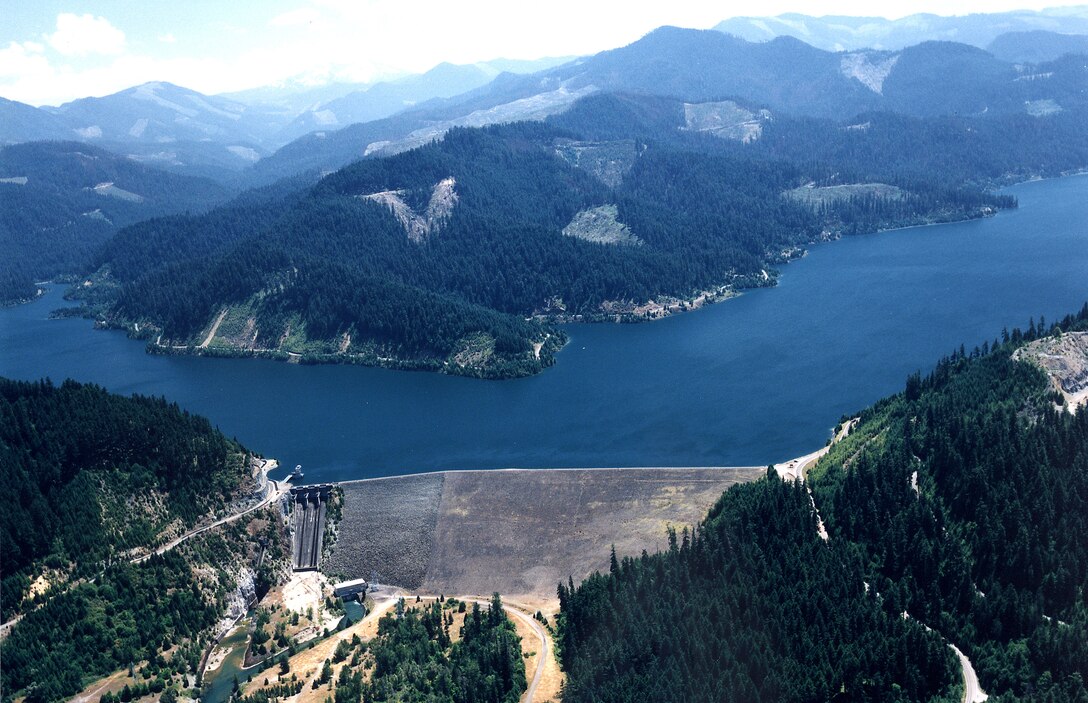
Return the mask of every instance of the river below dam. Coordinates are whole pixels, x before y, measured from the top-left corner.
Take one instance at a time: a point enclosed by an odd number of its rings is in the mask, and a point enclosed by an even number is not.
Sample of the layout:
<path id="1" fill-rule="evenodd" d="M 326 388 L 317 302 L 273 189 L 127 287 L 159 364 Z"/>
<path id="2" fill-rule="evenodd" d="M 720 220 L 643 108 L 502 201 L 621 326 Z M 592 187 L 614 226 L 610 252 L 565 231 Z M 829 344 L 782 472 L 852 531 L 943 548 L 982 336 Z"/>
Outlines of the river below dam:
<path id="1" fill-rule="evenodd" d="M 12 378 L 92 381 L 116 392 L 160 395 L 208 418 L 223 431 L 286 468 L 302 463 L 309 483 L 438 470 L 518 467 L 732 466 L 769 464 L 821 447 L 839 418 L 902 388 L 907 374 L 926 369 L 962 344 L 969 349 L 1042 315 L 1051 321 L 1079 309 L 1088 298 L 1088 175 L 1020 184 L 1009 189 L 1021 206 L 988 219 L 856 236 L 812 247 L 807 257 L 784 266 L 778 287 L 751 291 L 723 303 L 649 324 L 569 324 L 570 341 L 554 367 L 530 379 L 490 381 L 353 366 L 302 366 L 262 360 L 153 356 L 121 333 L 98 331 L 85 319 L 48 320 L 50 311 L 65 305 L 59 285 L 33 303 L 0 310 L 0 375 Z"/>

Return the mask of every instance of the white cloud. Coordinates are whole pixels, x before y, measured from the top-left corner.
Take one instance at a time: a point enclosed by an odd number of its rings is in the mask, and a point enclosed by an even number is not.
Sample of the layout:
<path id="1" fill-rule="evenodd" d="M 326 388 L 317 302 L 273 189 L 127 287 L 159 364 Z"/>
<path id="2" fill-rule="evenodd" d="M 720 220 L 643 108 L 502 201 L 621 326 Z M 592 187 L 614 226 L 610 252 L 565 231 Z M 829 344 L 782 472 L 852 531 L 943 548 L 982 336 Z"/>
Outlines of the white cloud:
<path id="1" fill-rule="evenodd" d="M 147 81 L 167 81 L 206 93 L 226 92 L 272 84 L 314 85 L 330 81 L 365 82 L 426 70 L 441 62 L 470 63 L 497 58 L 530 58 L 587 54 L 628 44 L 661 24 L 708 28 L 737 11 L 712 0 L 551 0 L 547 3 L 525 3 L 506 0 L 461 0 L 455 3 L 426 0 L 296 0 L 290 5 L 248 10 L 209 18 L 197 27 L 152 21 L 142 24 L 128 17 L 123 24 L 129 36 L 101 16 L 65 13 L 56 17 L 56 32 L 45 36 L 43 42 L 14 41 L 0 48 L 0 96 L 35 104 L 54 104 L 90 95 L 101 96 Z M 861 0 L 765 0 L 757 7 L 748 8 L 749 14 L 772 15 L 787 11 L 854 14 L 875 12 Z M 940 2 L 944 14 L 975 4 L 1052 4 L 1084 0 L 889 0 L 879 12 L 894 15 L 909 4 L 908 11 L 932 10 Z"/>
<path id="2" fill-rule="evenodd" d="M 56 31 L 47 37 L 49 43 L 56 51 L 65 56 L 84 56 L 95 54 L 118 55 L 125 50 L 125 36 L 123 32 L 112 25 L 107 19 L 88 14 L 80 15 L 63 13 L 57 16 Z"/>
<path id="3" fill-rule="evenodd" d="M 269 20 L 269 25 L 276 27 L 287 27 L 302 26 L 321 22 L 323 18 L 321 14 L 312 8 L 306 7 L 302 7 L 291 11 L 285 12 Z"/>
<path id="4" fill-rule="evenodd" d="M 24 77 L 32 77 L 36 79 L 51 72 L 48 60 L 43 55 L 44 47 L 40 44 L 28 41 L 23 43 L 11 42 L 6 48 L 0 49 L 0 79 L 16 79 Z"/>

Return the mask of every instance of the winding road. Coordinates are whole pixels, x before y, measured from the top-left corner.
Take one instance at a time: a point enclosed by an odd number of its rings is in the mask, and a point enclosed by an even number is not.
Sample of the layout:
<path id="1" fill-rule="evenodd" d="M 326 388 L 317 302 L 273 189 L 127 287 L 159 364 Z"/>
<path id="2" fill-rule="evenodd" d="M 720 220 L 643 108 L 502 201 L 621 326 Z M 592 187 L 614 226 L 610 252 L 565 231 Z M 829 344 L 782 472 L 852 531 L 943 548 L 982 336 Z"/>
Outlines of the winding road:
<path id="1" fill-rule="evenodd" d="M 860 418 L 853 418 L 845 423 L 830 444 L 816 451 L 790 461 L 775 465 L 775 469 L 784 480 L 798 480 L 805 481 L 807 472 L 818 460 L 828 453 L 832 445 L 844 439 L 859 423 Z M 945 641 L 954 652 L 960 662 L 964 683 L 963 703 L 982 703 L 988 699 L 988 695 L 982 689 L 972 664 L 963 652 L 945 638 Z M 810 501 L 817 518 L 817 527 L 820 537 L 825 541 L 829 541 L 829 536 L 820 517 L 811 489 L 806 485 Z M 933 630 L 923 623 L 927 630 Z"/>
<path id="2" fill-rule="evenodd" d="M 961 665 L 964 681 L 964 694 L 963 699 L 964 703 L 982 703 L 987 700 L 988 696 L 982 689 L 973 666 L 967 657 L 953 644 L 949 643 L 949 645 L 955 653 L 959 660 Z"/>
<path id="3" fill-rule="evenodd" d="M 131 563 L 140 563 L 155 555 L 160 555 L 175 548 L 187 540 L 202 533 L 220 526 L 237 520 L 246 515 L 256 511 L 271 504 L 281 497 L 286 491 L 286 484 L 282 485 L 278 482 L 268 478 L 266 473 L 266 481 L 272 484 L 272 490 L 267 492 L 266 497 L 256 504 L 244 510 L 229 515 L 214 522 L 186 533 L 160 547 L 153 552 L 130 559 Z M 266 472 L 276 467 L 273 462 L 272 466 L 267 467 L 261 470 Z"/>

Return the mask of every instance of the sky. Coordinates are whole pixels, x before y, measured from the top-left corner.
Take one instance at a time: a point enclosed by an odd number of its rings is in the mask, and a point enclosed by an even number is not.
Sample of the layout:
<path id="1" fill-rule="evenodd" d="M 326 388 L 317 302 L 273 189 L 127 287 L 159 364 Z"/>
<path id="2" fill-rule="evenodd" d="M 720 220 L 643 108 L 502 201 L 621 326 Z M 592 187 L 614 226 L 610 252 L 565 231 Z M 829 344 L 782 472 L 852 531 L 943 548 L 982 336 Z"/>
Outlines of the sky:
<path id="1" fill-rule="evenodd" d="M 149 81 L 169 81 L 210 95 L 269 85 L 319 85 L 333 81 L 368 82 L 426 70 L 441 62 L 469 63 L 497 58 L 529 59 L 590 54 L 630 43 L 662 24 L 706 29 L 734 15 L 772 16 L 786 12 L 900 17 L 919 12 L 953 15 L 1082 4 L 1084 0 L 890 0 L 878 4 L 860 0 L 766 0 L 753 4 L 699 0 L 549 0 L 545 3 L 505 0 L 0 0 L 0 97 L 36 105 L 55 105 L 80 97 L 105 95 Z"/>

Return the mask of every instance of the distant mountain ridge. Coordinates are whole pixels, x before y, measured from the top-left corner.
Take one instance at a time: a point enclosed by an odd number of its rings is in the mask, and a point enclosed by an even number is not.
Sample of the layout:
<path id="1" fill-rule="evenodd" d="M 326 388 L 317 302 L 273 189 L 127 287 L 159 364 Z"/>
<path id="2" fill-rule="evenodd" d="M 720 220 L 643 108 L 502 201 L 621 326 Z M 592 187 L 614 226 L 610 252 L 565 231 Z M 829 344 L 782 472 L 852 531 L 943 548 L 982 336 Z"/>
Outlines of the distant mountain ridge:
<path id="1" fill-rule="evenodd" d="M 77 142 L 35 142 L 0 147 L 0 249 L 4 254 L 0 263 L 0 301 L 31 297 L 35 291 L 34 282 L 86 268 L 88 254 L 119 229 L 139 221 L 167 214 L 202 211 L 228 198 L 227 190 L 209 179 L 189 177 L 148 167 L 94 146 Z"/>
<path id="2" fill-rule="evenodd" d="M 504 72 L 531 72 L 567 62 L 568 58 L 546 58 L 530 61 L 500 59 L 468 65 L 441 64 L 425 73 L 372 84 L 336 84 L 304 90 L 271 87 L 225 95 L 208 95 L 166 82 L 148 82 L 107 96 L 82 98 L 57 106 L 35 107 L 0 97 L 0 144 L 42 140 L 85 141 L 147 164 L 191 175 L 210 176 L 227 183 L 236 180 L 236 175 L 277 148 L 309 132 L 378 119 L 436 98 L 447 98 L 482 86 Z"/>
<path id="3" fill-rule="evenodd" d="M 304 136 L 254 165 L 249 183 L 261 184 L 304 171 L 332 171 L 364 156 L 398 152 L 440 137 L 449 128 L 546 117 L 569 108 L 576 100 L 597 91 L 666 96 L 696 103 L 730 98 L 786 114 L 844 119 L 873 110 L 890 110 L 910 115 L 1028 113 L 1043 106 L 1067 109 L 1084 103 L 1088 92 L 1088 72 L 1074 62 L 1060 61 L 1036 69 L 999 60 L 981 49 L 963 44 L 931 41 L 896 52 L 868 50 L 839 53 L 821 50 L 787 35 L 759 44 L 715 31 L 662 27 L 631 44 L 528 76 L 503 75 L 485 86 L 446 100 L 438 100 L 384 119 Z"/>
<path id="4" fill-rule="evenodd" d="M 997 37 L 985 48 L 999 59 L 1015 63 L 1039 63 L 1054 60 L 1067 54 L 1077 54 L 1088 55 L 1088 34 L 1066 34 L 1040 30 L 1019 32 L 1008 32 Z"/>
<path id="5" fill-rule="evenodd" d="M 300 172 L 329 172 L 363 156 L 393 153 L 429 142 L 455 126 L 480 126 L 523 119 L 540 119 L 568 108 L 578 99 L 597 91 L 664 95 L 697 102 L 728 98 L 755 103 L 783 113 L 844 119 L 871 110 L 889 110 L 918 115 L 1054 111 L 1084 98 L 1085 72 L 1070 64 L 1034 71 L 1024 57 L 1052 60 L 1081 43 L 1074 37 L 1053 32 L 1088 28 L 1088 12 L 1073 8 L 1064 12 L 1016 13 L 947 18 L 920 16 L 911 21 L 785 16 L 783 22 L 728 20 L 717 30 L 736 30 L 741 38 L 716 31 L 662 27 L 630 45 L 576 60 L 544 59 L 534 62 L 496 61 L 467 65 L 440 64 L 427 73 L 360 87 L 349 84 L 302 92 L 270 88 L 244 93 L 247 103 L 230 96 L 207 96 L 165 83 L 148 83 L 110 96 L 79 100 L 54 108 L 36 108 L 9 101 L 0 102 L 0 142 L 78 138 L 159 167 L 245 186 L 262 185 Z M 846 53 L 819 49 L 824 28 L 856 37 Z M 904 49 L 861 49 L 854 46 L 903 43 L 861 40 L 875 37 L 908 36 L 927 40 Z M 295 116 L 289 94 L 317 100 Z M 991 43 L 1007 61 L 976 48 Z M 933 40 L 952 36 L 972 40 L 967 44 Z M 1048 27 L 1011 35 L 1017 27 Z"/>
<path id="6" fill-rule="evenodd" d="M 569 57 L 529 61 L 497 60 L 472 64 L 457 65 L 444 62 L 422 74 L 408 76 L 363 87 L 314 106 L 300 114 L 276 135 L 276 139 L 282 144 L 309 133 L 324 129 L 337 129 L 344 126 L 381 119 L 430 100 L 451 98 L 485 85 L 502 73 L 525 74 L 537 72 L 570 61 Z"/>
<path id="7" fill-rule="evenodd" d="M 1009 32 L 1024 32 L 1036 30 L 1074 34 L 1088 34 L 1088 5 L 1048 9 L 1037 12 L 1023 10 L 1003 13 L 984 13 L 961 16 L 942 16 L 931 14 L 916 14 L 894 20 L 877 17 L 826 16 L 818 17 L 794 13 L 783 14 L 775 17 L 733 17 L 714 26 L 716 30 L 743 38 L 749 41 L 761 42 L 784 36 L 794 37 L 819 48 L 831 51 L 846 51 L 862 49 L 898 50 L 927 41 L 952 41 L 985 48 L 1000 35 Z"/>

